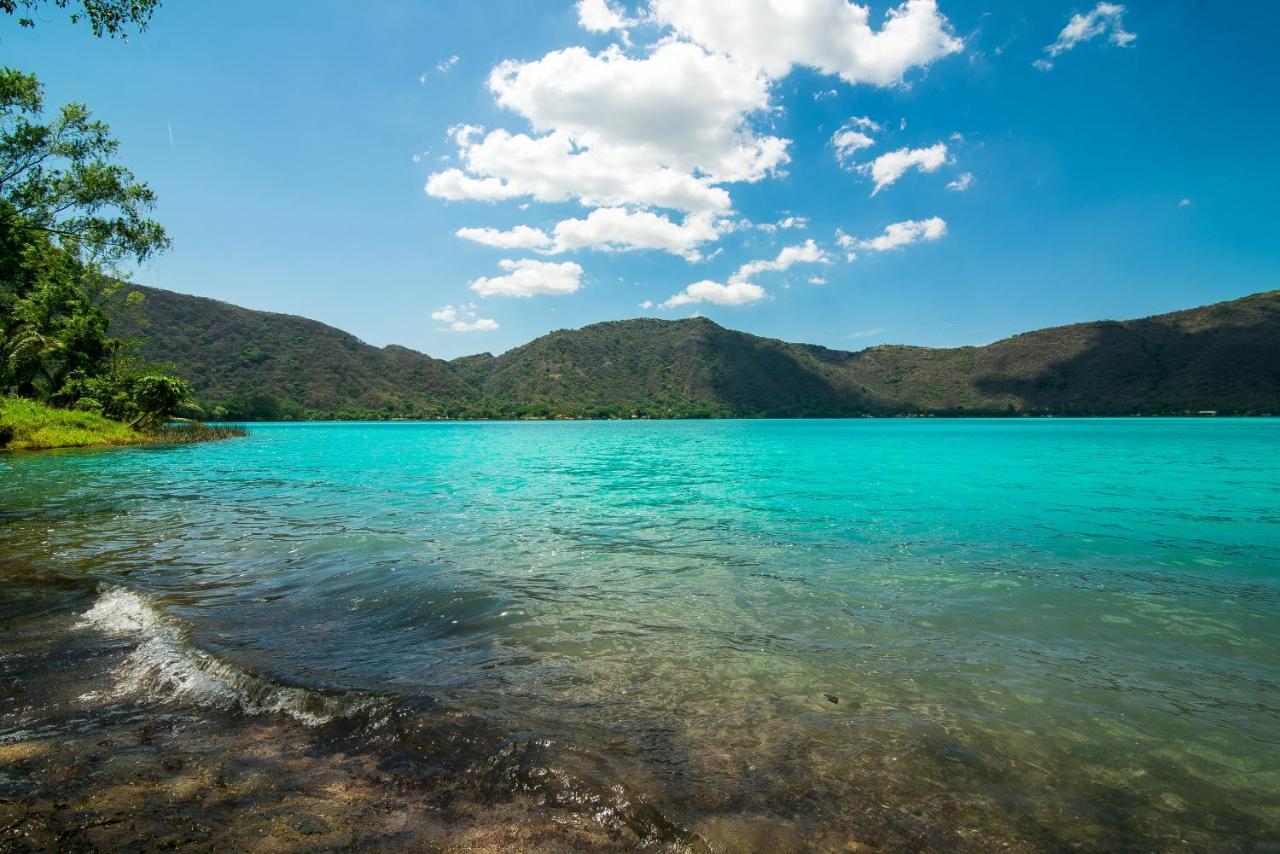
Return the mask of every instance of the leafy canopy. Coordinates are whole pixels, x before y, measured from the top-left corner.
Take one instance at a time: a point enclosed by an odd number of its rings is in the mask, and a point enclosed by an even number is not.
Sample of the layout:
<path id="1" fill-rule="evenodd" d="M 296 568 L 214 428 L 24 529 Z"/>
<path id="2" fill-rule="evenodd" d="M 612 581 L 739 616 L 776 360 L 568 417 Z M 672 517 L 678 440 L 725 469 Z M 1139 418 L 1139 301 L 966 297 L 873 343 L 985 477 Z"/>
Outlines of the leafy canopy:
<path id="1" fill-rule="evenodd" d="M 162 226 L 149 217 L 156 195 L 114 159 L 119 146 L 105 123 L 94 120 L 85 106 L 71 103 L 46 120 L 42 88 L 34 75 L 0 67 L 0 392 L 91 410 L 147 428 L 159 426 L 190 397 L 184 382 L 147 367 L 128 355 L 131 342 L 109 338 L 106 306 L 122 287 L 121 264 L 142 261 L 170 245 Z"/>
<path id="2" fill-rule="evenodd" d="M 15 15 L 20 26 L 27 28 L 35 27 L 39 13 L 50 6 L 59 9 L 71 8 L 70 20 L 73 24 L 83 20 L 88 22 L 95 36 L 125 37 L 127 28 L 131 25 L 141 31 L 145 30 L 156 7 L 160 4 L 160 0 L 81 0 L 74 4 L 69 0 L 0 0 L 0 12 Z"/>
<path id="3" fill-rule="evenodd" d="M 148 216 L 156 201 L 154 192 L 114 159 L 119 145 L 104 122 L 94 120 L 86 106 L 72 103 L 61 108 L 51 120 L 45 120 L 43 90 L 35 76 L 8 67 L 0 68 L 0 223 L 10 229 L 41 232 L 53 238 L 58 246 L 79 259 L 110 268 L 127 258 L 140 262 L 170 245 L 163 227 Z"/>

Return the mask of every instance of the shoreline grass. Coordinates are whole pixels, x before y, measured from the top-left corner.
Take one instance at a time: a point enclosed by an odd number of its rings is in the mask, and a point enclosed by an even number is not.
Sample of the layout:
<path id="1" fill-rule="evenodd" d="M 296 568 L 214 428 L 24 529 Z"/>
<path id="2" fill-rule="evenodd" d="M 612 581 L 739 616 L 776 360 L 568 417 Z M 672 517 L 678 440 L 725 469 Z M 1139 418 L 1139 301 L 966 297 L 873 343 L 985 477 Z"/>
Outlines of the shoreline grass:
<path id="1" fill-rule="evenodd" d="M 23 398 L 0 397 L 0 450 L 48 450 L 66 448 L 183 444 L 245 436 L 248 431 L 243 427 L 232 425 L 208 426 L 193 422 L 170 425 L 153 432 L 140 431 L 92 412 L 60 409 Z"/>

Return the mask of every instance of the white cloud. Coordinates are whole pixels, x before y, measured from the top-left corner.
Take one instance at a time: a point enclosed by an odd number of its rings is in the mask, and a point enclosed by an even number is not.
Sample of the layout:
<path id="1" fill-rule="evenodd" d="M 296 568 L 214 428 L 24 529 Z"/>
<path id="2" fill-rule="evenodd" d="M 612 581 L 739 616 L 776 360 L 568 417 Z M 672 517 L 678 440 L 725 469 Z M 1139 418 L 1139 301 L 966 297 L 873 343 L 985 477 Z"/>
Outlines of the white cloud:
<path id="1" fill-rule="evenodd" d="M 507 249 L 534 249 L 545 248 L 551 244 L 551 238 L 541 230 L 519 224 L 507 232 L 492 228 L 461 228 L 455 233 L 458 237 L 492 247 Z"/>
<path id="2" fill-rule="evenodd" d="M 500 328 L 498 323 L 492 319 L 486 318 L 478 318 L 471 321 L 455 321 L 450 326 L 451 330 L 457 332 L 488 331 L 495 331 Z"/>
<path id="3" fill-rule="evenodd" d="M 826 278 L 819 276 L 813 276 L 808 279 L 808 283 L 815 285 L 820 285 L 818 286 L 829 284 Z"/>
<path id="4" fill-rule="evenodd" d="M 654 304 L 651 300 L 643 300 L 639 305 L 640 309 L 647 310 L 653 308 Z"/>
<path id="5" fill-rule="evenodd" d="M 941 142 L 929 147 L 918 149 L 903 148 L 881 155 L 871 162 L 858 167 L 859 171 L 871 177 L 875 185 L 871 195 L 875 195 L 898 180 L 912 167 L 924 172 L 933 172 L 947 162 L 947 146 Z"/>
<path id="6" fill-rule="evenodd" d="M 488 82 L 499 104 L 527 118 L 536 131 L 558 131 L 569 134 L 578 144 L 589 148 L 601 146 L 629 151 L 638 160 L 684 171 L 698 170 L 718 181 L 757 181 L 786 160 L 786 140 L 756 136 L 746 124 L 746 116 L 769 107 L 769 81 L 728 57 L 710 54 L 689 43 L 669 42 L 657 46 L 646 58 L 633 59 L 615 46 L 595 56 L 579 46 L 555 51 L 532 63 L 504 62 L 493 71 Z"/>
<path id="7" fill-rule="evenodd" d="M 745 220 L 740 223 L 738 227 L 753 227 L 770 234 L 775 234 L 778 230 L 806 229 L 809 224 L 809 218 L 804 216 L 789 215 L 773 223 L 763 223 L 753 224 Z"/>
<path id="8" fill-rule="evenodd" d="M 688 286 L 682 291 L 662 303 L 662 307 L 669 308 L 706 302 L 722 305 L 741 305 L 759 301 L 766 296 L 764 289 L 757 285 L 743 281 L 734 281 L 724 284 L 708 280 L 703 280 Z"/>
<path id="9" fill-rule="evenodd" d="M 742 265 L 724 284 L 709 280 L 704 280 L 690 285 L 661 304 L 665 308 L 705 302 L 723 305 L 740 305 L 758 301 L 766 297 L 766 291 L 748 280 L 759 273 L 784 271 L 798 263 L 831 263 L 831 259 L 811 238 L 803 244 L 783 248 L 774 260 L 758 260 Z"/>
<path id="10" fill-rule="evenodd" d="M 964 42 L 952 35 L 949 21 L 939 13 L 936 0 L 909 0 L 889 10 L 879 31 L 871 28 L 869 8 L 844 0 L 650 0 L 651 16 L 670 25 L 680 34 L 719 53 L 728 54 L 776 78 L 784 77 L 793 66 L 807 66 L 828 74 L 836 74 L 850 84 L 869 83 L 883 87 L 898 84 L 910 68 L 926 66 L 940 58 L 962 50 Z"/>
<path id="11" fill-rule="evenodd" d="M 972 187 L 976 180 L 972 173 L 965 172 L 947 184 L 946 189 L 951 191 L 960 192 L 966 191 Z"/>
<path id="12" fill-rule="evenodd" d="M 425 188 L 428 194 L 451 201 L 468 199 L 472 200 L 495 201 L 508 199 L 524 194 L 519 189 L 493 177 L 479 178 L 467 175 L 461 170 L 454 168 L 430 175 Z"/>
<path id="13" fill-rule="evenodd" d="M 831 263 L 830 257 L 816 243 L 812 238 L 803 244 L 783 248 L 774 260 L 760 260 L 749 262 L 741 266 L 731 278 L 730 282 L 743 282 L 762 272 L 778 272 L 787 270 L 796 263 Z"/>
<path id="14" fill-rule="evenodd" d="M 1124 29 L 1123 16 L 1126 10 L 1125 6 L 1108 2 L 1101 2 L 1086 14 L 1074 14 L 1053 43 L 1043 48 L 1047 56 L 1055 58 L 1072 49 L 1082 42 L 1089 41 L 1105 34 L 1113 45 L 1124 47 L 1130 45 L 1138 36 Z M 1053 67 L 1053 61 L 1041 57 L 1032 64 L 1045 72 Z"/>
<path id="15" fill-rule="evenodd" d="M 459 57 L 457 55 L 453 55 L 441 61 L 437 64 L 437 71 L 442 73 L 447 72 L 459 61 Z"/>
<path id="16" fill-rule="evenodd" d="M 597 248 L 607 251 L 656 249 L 672 253 L 693 261 L 700 260 L 702 256 L 697 248 L 700 244 L 715 240 L 731 227 L 728 220 L 718 220 L 709 213 L 688 214 L 680 224 L 665 216 L 646 211 L 632 211 L 619 207 L 594 209 L 585 219 L 568 219 L 556 224 L 554 246 L 548 251 L 555 253 L 585 248 Z"/>
<path id="17" fill-rule="evenodd" d="M 871 329 L 861 330 L 849 333 L 846 337 L 850 339 L 857 339 L 877 336 L 882 334 L 887 331 L 882 328 L 873 328 Z"/>
<path id="18" fill-rule="evenodd" d="M 431 175 L 426 185 L 426 193 L 443 199 L 495 201 L 530 196 L 541 202 L 562 202 L 575 198 L 588 206 L 613 206 L 625 204 L 652 205 L 690 211 L 722 211 L 730 209 L 730 194 L 703 178 L 659 166 L 638 163 L 625 153 L 606 148 L 578 149 L 570 137 L 559 132 L 536 138 L 500 130 L 459 151 L 471 174 L 455 168 Z"/>
<path id="19" fill-rule="evenodd" d="M 837 158 L 842 163 L 848 163 L 859 150 L 870 147 L 875 144 L 874 138 L 869 135 L 867 131 L 876 132 L 881 129 L 877 123 L 866 117 L 852 117 L 831 137 L 831 143 L 835 149 Z"/>
<path id="20" fill-rule="evenodd" d="M 447 305 L 434 311 L 430 315 L 433 320 L 448 324 L 442 331 L 468 332 L 479 331 L 493 331 L 500 328 L 497 322 L 491 319 L 478 317 L 474 303 L 468 303 L 457 306 Z"/>
<path id="21" fill-rule="evenodd" d="M 1184 208 L 1189 207 L 1193 204 L 1191 198 L 1182 198 L 1178 203 L 1178 208 Z"/>
<path id="22" fill-rule="evenodd" d="M 577 0 L 577 13 L 580 26 L 591 32 L 602 33 L 614 30 L 624 31 L 637 22 L 625 17 L 624 12 L 606 0 Z"/>
<path id="23" fill-rule="evenodd" d="M 526 259 L 512 260 L 506 259 L 499 262 L 499 266 L 507 275 L 492 277 L 482 277 L 470 282 L 469 288 L 484 297 L 499 296 L 531 297 L 538 294 L 565 295 L 576 292 L 581 286 L 582 267 L 572 262 L 555 263 Z"/>
<path id="24" fill-rule="evenodd" d="M 708 53 L 689 43 L 667 41 L 639 60 L 628 56 L 615 46 L 594 55 L 579 46 L 555 51 L 533 62 L 503 62 L 490 74 L 489 85 L 499 104 L 527 119 L 536 136 L 496 129 L 482 138 L 468 125 L 453 134 L 465 170 L 452 169 L 430 176 L 426 192 L 445 199 L 497 200 L 527 195 L 548 203 L 576 198 L 588 206 L 650 205 L 688 211 L 728 211 L 730 198 L 720 183 L 761 180 L 787 162 L 788 140 L 754 133 L 747 118 L 769 107 L 769 83 L 765 77 L 727 57 Z"/>
<path id="25" fill-rule="evenodd" d="M 852 262 L 856 260 L 857 255 L 855 250 L 858 244 L 858 240 L 845 232 L 841 229 L 837 228 L 836 233 L 836 241 L 838 246 L 845 251 L 846 261 Z"/>
<path id="26" fill-rule="evenodd" d="M 840 246 L 847 248 L 855 247 L 871 251 L 887 251 L 920 242 L 937 240 L 947 233 L 947 223 L 941 218 L 936 216 L 926 220 L 911 220 L 894 223 L 887 226 L 882 235 L 870 239 L 858 240 L 842 233 L 839 237 Z"/>

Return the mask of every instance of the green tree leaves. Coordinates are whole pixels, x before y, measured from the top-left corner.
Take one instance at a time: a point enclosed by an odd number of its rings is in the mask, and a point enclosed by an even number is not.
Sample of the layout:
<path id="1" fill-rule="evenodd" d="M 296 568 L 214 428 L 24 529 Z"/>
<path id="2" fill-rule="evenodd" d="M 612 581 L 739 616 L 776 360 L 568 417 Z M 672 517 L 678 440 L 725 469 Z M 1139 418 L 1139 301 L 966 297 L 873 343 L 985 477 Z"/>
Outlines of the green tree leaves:
<path id="1" fill-rule="evenodd" d="M 0 227 L 43 233 L 55 241 L 60 248 L 82 260 L 118 274 L 117 265 L 124 260 L 140 262 L 171 245 L 162 225 L 148 217 L 157 197 L 125 167 L 113 161 L 119 146 L 105 123 L 94 120 L 86 106 L 72 103 L 61 108 L 51 120 L 45 121 L 43 91 L 35 76 L 8 67 L 0 69 Z"/>
<path id="2" fill-rule="evenodd" d="M 58 9 L 72 9 L 70 16 L 72 23 L 87 21 L 94 35 L 125 38 L 127 27 L 134 26 L 140 31 L 145 30 L 156 7 L 160 4 L 158 0 L 81 0 L 74 4 L 69 0 L 0 0 L 0 12 L 18 16 L 17 21 L 21 27 L 35 28 L 39 14 L 51 6 Z"/>

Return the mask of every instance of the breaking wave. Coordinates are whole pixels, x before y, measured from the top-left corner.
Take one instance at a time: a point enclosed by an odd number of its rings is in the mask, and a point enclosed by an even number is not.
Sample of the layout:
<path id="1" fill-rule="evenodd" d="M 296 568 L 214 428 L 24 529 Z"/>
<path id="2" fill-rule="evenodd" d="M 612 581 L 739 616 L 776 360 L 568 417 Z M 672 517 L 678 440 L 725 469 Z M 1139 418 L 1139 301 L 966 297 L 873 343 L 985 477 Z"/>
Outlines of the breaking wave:
<path id="1" fill-rule="evenodd" d="M 106 587 L 77 623 L 77 628 L 96 630 L 108 635 L 137 639 L 137 646 L 115 670 L 115 693 L 161 701 L 177 701 L 249 715 L 284 714 L 307 726 L 316 726 L 372 708 L 377 701 L 364 695 L 332 695 L 308 689 L 281 685 L 244 671 L 191 644 L 188 629 L 177 620 L 166 615 L 144 596 L 121 587 Z"/>

